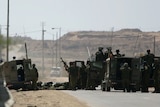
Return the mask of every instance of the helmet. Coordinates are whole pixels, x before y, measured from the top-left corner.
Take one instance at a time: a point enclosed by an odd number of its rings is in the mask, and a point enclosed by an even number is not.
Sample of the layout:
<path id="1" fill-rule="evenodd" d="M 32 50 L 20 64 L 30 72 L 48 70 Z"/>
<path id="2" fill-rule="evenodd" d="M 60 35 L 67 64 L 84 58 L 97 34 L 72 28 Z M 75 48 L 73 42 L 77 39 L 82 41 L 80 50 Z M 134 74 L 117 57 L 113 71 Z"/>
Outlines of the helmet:
<path id="1" fill-rule="evenodd" d="M 14 55 L 13 57 L 14 61 L 16 58 Z"/>
<path id="2" fill-rule="evenodd" d="M 116 51 L 118 54 L 120 52 L 118 48 Z"/>
<path id="3" fill-rule="evenodd" d="M 148 48 L 147 53 L 150 53 L 150 50 Z"/>
<path id="4" fill-rule="evenodd" d="M 128 67 L 128 63 L 124 63 L 124 67 Z"/>
<path id="5" fill-rule="evenodd" d="M 101 51 L 102 49 L 103 51 L 103 47 L 102 47 L 97 48 Z"/>

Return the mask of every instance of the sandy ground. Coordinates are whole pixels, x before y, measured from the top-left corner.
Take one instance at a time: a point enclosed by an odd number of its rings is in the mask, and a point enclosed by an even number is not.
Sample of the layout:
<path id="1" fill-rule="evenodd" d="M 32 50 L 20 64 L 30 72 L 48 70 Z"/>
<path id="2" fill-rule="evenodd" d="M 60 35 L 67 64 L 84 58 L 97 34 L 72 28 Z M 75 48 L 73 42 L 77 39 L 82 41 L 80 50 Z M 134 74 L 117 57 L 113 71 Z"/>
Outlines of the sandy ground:
<path id="1" fill-rule="evenodd" d="M 85 102 L 81 102 L 77 100 L 77 99 L 72 96 L 69 95 L 65 93 L 60 90 L 45 90 L 29 91 L 22 91 L 10 90 L 12 95 L 15 102 L 14 107 L 88 107 L 86 103 Z M 68 80 L 69 79 L 65 77 L 51 78 L 47 77 L 49 78 L 43 79 L 44 82 L 50 81 L 55 82 L 64 82 Z"/>
<path id="2" fill-rule="evenodd" d="M 15 101 L 14 107 L 89 107 L 84 103 L 86 102 L 81 102 L 79 101 L 75 98 L 61 91 L 55 90 L 46 90 L 30 91 L 21 91 L 17 92 L 16 90 L 11 90 L 12 95 Z"/>

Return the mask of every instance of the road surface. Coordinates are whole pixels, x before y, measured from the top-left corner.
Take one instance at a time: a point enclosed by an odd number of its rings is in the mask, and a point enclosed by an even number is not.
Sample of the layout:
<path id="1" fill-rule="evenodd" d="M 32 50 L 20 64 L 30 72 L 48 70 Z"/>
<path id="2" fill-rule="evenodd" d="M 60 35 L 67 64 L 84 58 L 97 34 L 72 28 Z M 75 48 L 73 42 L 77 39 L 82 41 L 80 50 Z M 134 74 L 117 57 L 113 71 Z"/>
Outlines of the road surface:
<path id="1" fill-rule="evenodd" d="M 139 92 L 133 93 L 125 93 L 121 91 L 103 92 L 100 90 L 88 91 L 90 90 L 78 90 L 76 91 L 63 91 L 66 93 L 75 97 L 81 101 L 86 102 L 87 105 L 91 107 L 160 107 L 160 93 L 143 93 Z"/>

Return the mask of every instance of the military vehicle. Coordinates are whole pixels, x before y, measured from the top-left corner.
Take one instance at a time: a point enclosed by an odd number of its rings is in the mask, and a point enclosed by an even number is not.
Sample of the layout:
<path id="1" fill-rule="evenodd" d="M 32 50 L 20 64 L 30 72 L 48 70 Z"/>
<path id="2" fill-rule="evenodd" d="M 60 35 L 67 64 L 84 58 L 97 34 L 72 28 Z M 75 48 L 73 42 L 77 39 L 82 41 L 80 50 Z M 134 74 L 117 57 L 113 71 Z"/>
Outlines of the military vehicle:
<path id="1" fill-rule="evenodd" d="M 74 63 L 75 64 L 74 68 L 75 66 L 75 71 L 72 71 L 75 73 L 70 73 L 69 69 L 71 65 L 69 67 L 66 62 L 61 58 L 61 60 L 63 63 L 66 71 L 68 72 L 69 76 L 68 75 L 69 79 L 69 88 L 68 86 L 69 90 L 71 86 L 70 87 L 71 82 L 73 82 L 71 78 L 71 76 L 72 76 L 76 77 L 74 81 L 76 81 L 76 86 L 74 86 L 78 89 L 82 89 L 86 88 L 86 80 L 87 76 L 85 70 L 85 65 L 84 61 L 80 61 L 78 60 L 70 62 L 70 63 Z"/>
<path id="2" fill-rule="evenodd" d="M 102 82 L 101 87 L 102 91 L 110 91 L 112 87 L 113 88 L 116 90 L 123 90 L 122 82 L 121 73 L 120 67 L 125 63 L 129 63 L 128 64 L 132 71 L 131 74 L 130 90 L 132 90 L 134 92 L 140 90 L 141 76 L 140 67 L 141 63 L 140 58 L 136 58 L 124 57 L 118 57 L 116 58 L 108 58 L 106 62 L 105 61 L 105 66 L 104 66 L 105 71 L 104 80 Z"/>
<path id="3" fill-rule="evenodd" d="M 15 89 L 23 88 L 24 89 L 31 89 L 32 87 L 31 88 L 32 82 L 31 67 L 31 59 L 24 59 L 20 60 L 14 60 L 7 62 L 5 62 L 2 66 L 3 68 L 2 69 L 4 73 L 7 87 Z M 19 70 L 22 66 L 22 70 L 23 69 L 21 74 L 18 74 L 18 68 Z"/>
<path id="4" fill-rule="evenodd" d="M 88 51 L 89 59 L 88 59 L 86 67 L 87 77 L 86 89 L 96 89 L 97 86 L 101 85 L 102 79 L 103 81 L 105 70 L 105 66 L 107 65 L 104 65 L 106 61 L 105 61 L 108 56 L 108 54 L 106 55 L 103 51 L 103 47 L 99 47 L 97 52 L 91 56 L 90 53 L 89 49 L 87 47 Z M 109 50 L 107 51 L 110 51 L 111 48 L 109 47 L 105 49 Z"/>
<path id="5" fill-rule="evenodd" d="M 28 89 L 32 89 L 32 81 L 34 77 L 32 75 L 32 64 L 31 59 L 28 59 L 27 52 L 27 47 L 25 42 L 26 58 L 25 60 L 25 58 L 20 60 L 16 60 L 14 56 L 13 59 L 13 60 L 6 62 L 5 62 L 1 65 L 2 71 L 5 77 L 7 87 L 15 89 L 21 89 L 19 88 Z"/>

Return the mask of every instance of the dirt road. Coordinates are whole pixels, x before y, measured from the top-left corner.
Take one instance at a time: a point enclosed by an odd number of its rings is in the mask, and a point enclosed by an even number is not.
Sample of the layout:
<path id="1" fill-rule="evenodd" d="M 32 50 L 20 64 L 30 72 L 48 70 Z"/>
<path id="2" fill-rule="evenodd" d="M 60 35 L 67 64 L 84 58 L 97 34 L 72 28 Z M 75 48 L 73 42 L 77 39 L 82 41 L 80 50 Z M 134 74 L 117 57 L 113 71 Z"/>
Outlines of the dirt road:
<path id="1" fill-rule="evenodd" d="M 11 90 L 11 93 L 13 97 L 15 102 L 14 107 L 89 107 L 84 103 L 86 102 L 81 102 L 76 99 L 76 98 L 69 95 L 59 90 L 46 90 L 30 91 L 21 91 L 17 92 L 16 90 Z"/>

